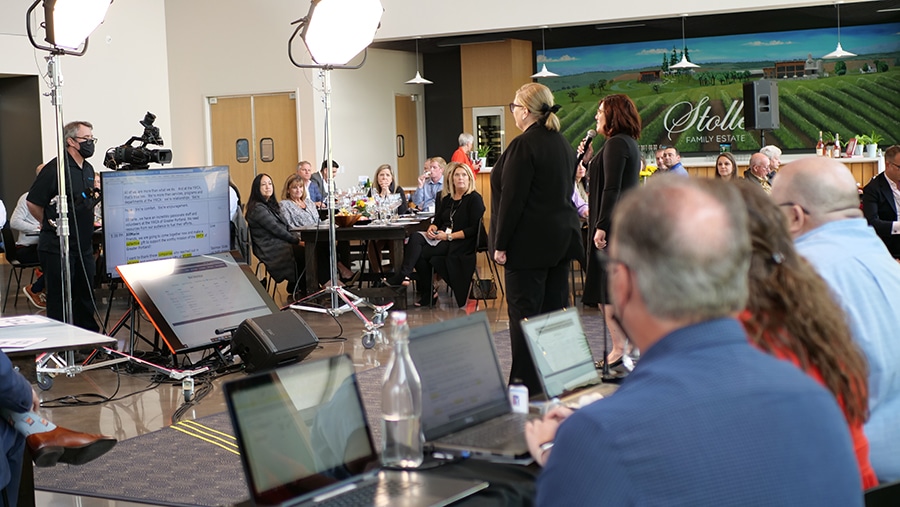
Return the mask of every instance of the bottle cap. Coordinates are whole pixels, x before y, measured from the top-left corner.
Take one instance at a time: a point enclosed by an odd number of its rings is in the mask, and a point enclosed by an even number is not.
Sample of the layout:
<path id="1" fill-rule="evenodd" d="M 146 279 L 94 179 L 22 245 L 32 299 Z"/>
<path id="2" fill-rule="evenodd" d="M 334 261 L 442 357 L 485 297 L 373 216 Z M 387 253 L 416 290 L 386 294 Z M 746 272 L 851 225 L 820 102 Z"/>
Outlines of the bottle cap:
<path id="1" fill-rule="evenodd" d="M 401 325 L 407 323 L 407 313 L 404 311 L 394 311 L 390 313 L 392 321 L 396 324 Z"/>

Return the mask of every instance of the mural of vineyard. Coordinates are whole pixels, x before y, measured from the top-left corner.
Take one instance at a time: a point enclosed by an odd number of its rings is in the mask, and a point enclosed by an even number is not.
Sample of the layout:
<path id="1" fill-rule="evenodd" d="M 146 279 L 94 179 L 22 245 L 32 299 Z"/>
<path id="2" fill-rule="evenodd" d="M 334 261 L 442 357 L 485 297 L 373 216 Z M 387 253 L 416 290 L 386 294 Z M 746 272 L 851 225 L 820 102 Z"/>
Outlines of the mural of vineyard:
<path id="1" fill-rule="evenodd" d="M 780 128 L 766 133 L 766 144 L 775 144 L 789 151 L 811 151 L 817 142 L 819 130 L 824 131 L 827 142 L 835 132 L 845 141 L 855 135 L 876 133 L 884 138 L 883 147 L 900 141 L 900 23 L 849 28 L 842 35 L 845 48 L 871 50 L 845 60 L 813 60 L 805 49 L 823 35 L 817 30 L 765 34 L 765 41 L 753 43 L 762 36 L 746 35 L 688 40 L 690 58 L 701 68 L 690 71 L 668 71 L 667 63 L 681 58 L 681 52 L 674 49 L 657 49 L 666 43 L 629 44 L 593 47 L 594 54 L 582 48 L 557 49 L 537 61 L 546 63 L 562 77 L 540 79 L 554 91 L 564 136 L 575 146 L 594 125 L 598 100 L 609 93 L 629 94 L 638 107 L 643 123 L 641 146 L 675 145 L 683 153 L 718 152 L 722 144 L 730 145 L 731 151 L 757 151 L 760 147 L 760 132 L 744 129 L 743 83 L 774 73 L 775 62 L 800 61 L 798 75 L 767 76 L 778 80 Z M 652 55 L 655 65 L 641 66 L 638 56 L 613 68 L 620 59 L 609 56 L 625 52 L 635 55 Z M 698 48 L 712 47 L 723 54 L 742 55 L 743 61 L 703 60 L 710 55 Z M 803 77 L 803 61 L 818 67 L 817 75 Z M 598 58 L 595 71 L 591 71 L 590 54 Z M 833 33 L 827 31 L 831 46 L 835 46 Z M 729 52 L 729 45 L 738 47 Z"/>

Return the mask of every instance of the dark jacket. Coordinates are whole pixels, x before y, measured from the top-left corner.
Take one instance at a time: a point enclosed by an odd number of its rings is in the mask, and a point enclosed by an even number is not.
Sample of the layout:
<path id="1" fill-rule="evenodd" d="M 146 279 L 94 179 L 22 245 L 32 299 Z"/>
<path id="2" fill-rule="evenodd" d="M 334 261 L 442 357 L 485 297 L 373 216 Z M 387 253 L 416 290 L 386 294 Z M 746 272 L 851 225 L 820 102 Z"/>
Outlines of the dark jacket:
<path id="1" fill-rule="evenodd" d="M 449 214 L 453 212 L 452 231 L 463 231 L 465 239 L 458 239 L 449 243 L 447 256 L 440 256 L 432 257 L 431 263 L 439 274 L 447 281 L 454 293 L 458 306 L 465 305 L 468 293 L 469 286 L 472 279 L 476 264 L 477 235 L 482 223 L 485 207 L 482 196 L 476 191 L 463 196 L 460 201 L 455 201 L 448 195 L 437 201 L 435 212 L 434 224 L 440 232 L 450 227 Z"/>
<path id="2" fill-rule="evenodd" d="M 885 244 L 893 257 L 900 259 L 900 235 L 891 234 L 892 223 L 897 220 L 897 211 L 894 196 L 884 173 L 880 173 L 867 184 L 863 190 L 862 203 L 863 212 L 870 226 L 874 228 L 876 232 Z"/>
<path id="3" fill-rule="evenodd" d="M 267 205 L 260 203 L 249 203 L 246 216 L 253 248 L 253 253 L 260 261 L 264 263 L 267 271 L 277 283 L 287 279 L 293 286 L 297 279 L 296 264 L 292 246 L 300 244 L 298 238 L 289 231 L 288 226 L 279 213 L 275 213 Z"/>
<path id="4" fill-rule="evenodd" d="M 491 198 L 490 244 L 492 250 L 506 251 L 508 269 L 527 269 L 550 268 L 567 259 L 581 257 L 580 221 L 572 200 L 576 162 L 574 150 L 560 133 L 547 130 L 543 125 L 535 123 L 511 142 L 492 169 L 490 177 L 492 194 Z"/>

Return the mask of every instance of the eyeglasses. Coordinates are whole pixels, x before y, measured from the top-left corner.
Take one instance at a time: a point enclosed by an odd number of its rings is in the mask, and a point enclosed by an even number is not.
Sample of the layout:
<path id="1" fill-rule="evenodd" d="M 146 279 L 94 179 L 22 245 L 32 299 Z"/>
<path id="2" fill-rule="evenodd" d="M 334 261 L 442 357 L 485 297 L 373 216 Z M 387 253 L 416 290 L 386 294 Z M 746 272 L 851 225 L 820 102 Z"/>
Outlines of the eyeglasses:
<path id="1" fill-rule="evenodd" d="M 93 137 L 78 136 L 73 138 L 77 140 L 80 139 L 86 141 L 91 141 L 95 143 L 99 143 L 99 138 Z"/>
<path id="2" fill-rule="evenodd" d="M 900 164 L 894 163 L 896 162 L 890 161 L 888 159 L 887 163 L 899 169 L 900 169 Z"/>
<path id="3" fill-rule="evenodd" d="M 519 107 L 526 107 L 523 105 L 521 105 L 513 103 L 509 103 L 509 108 L 510 112 L 514 114 L 515 113 L 515 109 Z"/>
<path id="4" fill-rule="evenodd" d="M 793 202 L 788 201 L 790 202 L 779 203 L 778 205 L 779 207 L 788 206 L 792 207 L 795 206 L 799 207 L 803 212 L 803 213 L 807 215 L 811 215 L 811 213 L 805 208 L 803 206 Z"/>

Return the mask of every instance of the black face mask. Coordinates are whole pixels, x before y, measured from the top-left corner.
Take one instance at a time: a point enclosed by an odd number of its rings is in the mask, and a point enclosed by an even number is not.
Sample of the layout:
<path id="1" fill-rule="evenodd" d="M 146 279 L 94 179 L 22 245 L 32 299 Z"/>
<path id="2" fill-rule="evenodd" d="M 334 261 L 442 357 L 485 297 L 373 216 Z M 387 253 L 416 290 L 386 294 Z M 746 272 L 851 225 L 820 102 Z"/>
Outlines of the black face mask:
<path id="1" fill-rule="evenodd" d="M 91 157 L 94 153 L 95 149 L 94 140 L 92 139 L 88 139 L 79 143 L 79 147 L 78 151 L 81 156 L 86 159 Z"/>

